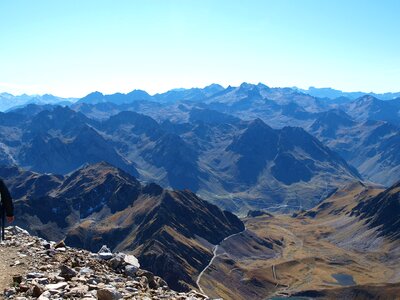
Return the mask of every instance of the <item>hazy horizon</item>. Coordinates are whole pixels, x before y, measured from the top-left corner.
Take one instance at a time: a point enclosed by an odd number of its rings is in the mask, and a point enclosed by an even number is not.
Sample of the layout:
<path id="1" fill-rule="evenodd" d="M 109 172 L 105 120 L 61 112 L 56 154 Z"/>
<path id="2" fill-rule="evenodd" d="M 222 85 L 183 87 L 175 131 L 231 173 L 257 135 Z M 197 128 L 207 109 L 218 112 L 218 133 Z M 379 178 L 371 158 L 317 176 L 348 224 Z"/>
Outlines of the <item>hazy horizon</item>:
<path id="1" fill-rule="evenodd" d="M 151 96 L 152 96 L 174 90 L 187 89 L 197 88 L 202 89 L 210 85 L 215 84 L 220 85 L 225 89 L 230 86 L 235 87 L 240 86 L 242 83 L 255 84 L 253 85 L 262 84 L 266 85 L 271 88 L 295 88 L 303 90 L 309 90 L 310 88 L 323 89 L 331 89 L 340 91 L 346 93 L 384 94 L 387 93 L 400 93 L 400 89 L 396 91 L 395 90 L 391 91 L 378 92 L 372 91 L 350 90 L 349 91 L 345 90 L 341 90 L 333 87 L 323 87 L 309 86 L 304 88 L 296 86 L 271 86 L 265 83 L 261 82 L 256 83 L 248 82 L 243 82 L 237 85 L 224 85 L 217 83 L 212 83 L 208 85 L 202 86 L 180 87 L 174 87 L 170 89 L 154 92 L 152 93 L 146 90 L 139 87 L 135 87 L 127 91 L 123 92 L 119 91 L 115 91 L 110 93 L 106 93 L 100 90 L 94 90 L 86 94 L 77 96 L 52 94 L 53 93 L 25 93 L 27 92 L 19 93 L 13 93 L 6 91 L 0 90 L 0 94 L 10 94 L 14 96 L 21 96 L 25 95 L 30 96 L 42 96 L 47 94 L 63 98 L 72 98 L 79 99 L 84 97 L 91 93 L 95 92 L 99 92 L 105 95 L 109 95 L 117 93 L 121 93 L 126 94 L 132 91 L 137 90 L 142 90 L 146 92 Z"/>

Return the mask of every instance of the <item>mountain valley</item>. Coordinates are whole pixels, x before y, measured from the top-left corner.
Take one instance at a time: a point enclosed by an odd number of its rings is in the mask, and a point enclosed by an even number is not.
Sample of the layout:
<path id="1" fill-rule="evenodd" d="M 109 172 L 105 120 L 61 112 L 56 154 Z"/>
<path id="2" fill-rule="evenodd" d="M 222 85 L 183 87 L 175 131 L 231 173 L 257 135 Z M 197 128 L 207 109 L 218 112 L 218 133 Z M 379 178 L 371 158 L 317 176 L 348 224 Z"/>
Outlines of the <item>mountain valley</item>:
<path id="1" fill-rule="evenodd" d="M 272 299 L 291 296 L 296 297 L 331 299 L 395 299 L 400 291 L 399 277 L 400 259 L 398 229 L 390 219 L 384 218 L 386 206 L 398 210 L 400 196 L 397 185 L 385 191 L 380 186 L 367 186 L 361 183 L 353 183 L 338 191 L 313 209 L 292 215 L 272 215 L 265 213 L 261 216 L 244 219 L 246 231 L 222 243 L 212 264 L 202 277 L 201 285 L 205 293 L 213 298 L 236 299 Z M 267 249 L 253 242 L 259 239 L 269 241 Z M 372 207 L 378 199 L 382 199 L 383 210 Z"/>

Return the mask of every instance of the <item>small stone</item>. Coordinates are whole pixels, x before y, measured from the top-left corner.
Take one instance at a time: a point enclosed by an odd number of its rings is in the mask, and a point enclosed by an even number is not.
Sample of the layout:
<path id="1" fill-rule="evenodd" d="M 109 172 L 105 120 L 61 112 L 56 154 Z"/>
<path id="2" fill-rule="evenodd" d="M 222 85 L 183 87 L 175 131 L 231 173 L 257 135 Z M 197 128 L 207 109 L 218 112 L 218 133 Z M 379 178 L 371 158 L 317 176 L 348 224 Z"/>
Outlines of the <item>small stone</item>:
<path id="1" fill-rule="evenodd" d="M 15 294 L 16 293 L 16 289 L 14 288 L 9 288 L 4 291 L 4 296 L 9 297 Z"/>
<path id="2" fill-rule="evenodd" d="M 59 276 L 55 276 L 53 279 L 55 280 L 53 281 L 60 282 L 61 282 L 65 280 L 63 277 Z"/>
<path id="3" fill-rule="evenodd" d="M 159 285 L 155 280 L 155 278 L 154 274 L 148 271 L 144 270 L 138 270 L 136 274 L 137 276 L 141 276 L 141 280 L 140 281 L 143 287 L 147 286 L 151 288 L 152 289 L 156 289 L 160 286 Z M 148 280 L 144 280 L 145 277 Z"/>
<path id="4" fill-rule="evenodd" d="M 37 279 L 37 282 L 40 284 L 44 285 L 49 284 L 49 282 L 48 278 L 41 278 Z"/>
<path id="5" fill-rule="evenodd" d="M 106 288 L 108 289 L 101 289 L 97 291 L 97 296 L 98 300 L 117 300 L 122 298 L 122 296 L 116 289 L 112 289 Z"/>
<path id="6" fill-rule="evenodd" d="M 94 284 L 88 284 L 89 291 L 93 290 L 97 290 L 98 288 L 98 286 Z"/>
<path id="7" fill-rule="evenodd" d="M 71 268 L 65 265 L 61 265 L 60 269 L 61 271 L 59 275 L 60 276 L 66 279 L 66 280 L 70 280 L 71 279 L 77 275 L 77 272 Z"/>
<path id="8" fill-rule="evenodd" d="M 77 294 L 81 295 L 82 296 L 88 292 L 89 291 L 89 287 L 85 285 L 80 285 L 78 286 L 71 289 L 70 288 L 70 292 L 76 295 Z"/>
<path id="9" fill-rule="evenodd" d="M 32 289 L 32 295 L 35 297 L 39 297 L 44 291 L 43 287 L 38 285 L 34 285 Z"/>
<path id="10" fill-rule="evenodd" d="M 98 282 L 95 278 L 91 278 L 87 281 L 90 285 L 91 284 L 97 285 L 98 283 Z"/>
<path id="11" fill-rule="evenodd" d="M 93 270 L 87 267 L 83 267 L 85 268 L 81 268 L 79 271 L 79 274 L 84 275 L 92 274 L 93 272 Z"/>
<path id="12" fill-rule="evenodd" d="M 125 254 L 121 253 L 117 253 L 113 258 L 111 258 L 109 262 L 111 267 L 115 270 L 116 270 L 122 266 L 124 261 Z"/>
<path id="13" fill-rule="evenodd" d="M 75 268 L 75 267 L 79 267 L 84 264 L 83 263 L 78 257 L 74 257 L 71 263 L 71 266 Z"/>
<path id="14" fill-rule="evenodd" d="M 50 249 L 51 248 L 51 244 L 50 243 L 46 241 L 42 241 L 42 243 L 41 243 L 44 248 L 46 249 Z"/>
<path id="15" fill-rule="evenodd" d="M 109 259 L 113 258 L 113 254 L 108 252 L 101 252 L 103 253 L 98 253 L 98 255 L 101 259 L 106 260 L 111 260 Z"/>
<path id="16" fill-rule="evenodd" d="M 59 290 L 49 290 L 48 292 L 52 295 L 58 295 L 62 292 L 65 292 L 62 290 L 63 291 Z"/>
<path id="17" fill-rule="evenodd" d="M 98 289 L 102 289 L 106 287 L 106 285 L 105 284 L 101 282 L 102 283 L 100 283 L 97 285 Z"/>
<path id="18" fill-rule="evenodd" d="M 68 286 L 68 283 L 64 282 L 58 282 L 60 283 L 52 284 L 47 284 L 45 287 L 46 290 L 57 290 L 62 289 Z"/>
<path id="19" fill-rule="evenodd" d="M 65 248 L 66 246 L 64 242 L 64 240 L 62 240 L 60 241 L 54 245 L 55 250 L 56 249 L 61 248 Z"/>
<path id="20" fill-rule="evenodd" d="M 138 268 L 139 270 L 140 266 L 138 259 L 133 255 L 125 255 L 124 260 L 126 263 L 134 266 Z"/>
<path id="21" fill-rule="evenodd" d="M 168 285 L 165 280 L 164 281 L 161 277 L 155 276 L 154 278 L 154 282 L 156 283 L 158 287 L 161 287 L 165 289 L 165 288 L 168 289 Z"/>
<path id="22" fill-rule="evenodd" d="M 133 292 L 137 292 L 138 290 L 139 289 L 132 287 L 128 286 L 124 288 L 127 290 L 127 291 L 132 293 Z"/>
<path id="23" fill-rule="evenodd" d="M 38 298 L 38 300 L 49 300 L 49 299 L 51 295 L 52 294 L 48 291 L 45 291 L 45 292 L 41 294 Z"/>
<path id="24" fill-rule="evenodd" d="M 104 244 L 98 252 L 99 253 L 111 253 L 111 250 L 105 245 Z"/>
<path id="25" fill-rule="evenodd" d="M 17 284 L 20 284 L 22 281 L 22 276 L 20 275 L 17 275 L 13 276 L 13 282 Z"/>
<path id="26" fill-rule="evenodd" d="M 126 265 L 124 269 L 124 273 L 128 276 L 133 277 L 135 276 L 137 271 L 138 271 L 138 268 L 136 266 L 130 265 Z"/>
<path id="27" fill-rule="evenodd" d="M 24 263 L 18 260 L 17 259 L 14 263 L 14 266 L 18 266 L 24 264 Z"/>
<path id="28" fill-rule="evenodd" d="M 44 274 L 42 273 L 36 272 L 32 272 L 30 273 L 29 273 L 25 276 L 28 278 L 40 278 L 44 277 Z"/>
<path id="29" fill-rule="evenodd" d="M 110 260 L 114 256 L 109 248 L 105 245 L 104 244 L 98 252 L 98 255 L 101 259 L 106 260 Z"/>
<path id="30" fill-rule="evenodd" d="M 24 284 L 21 284 L 18 286 L 18 290 L 23 293 L 28 291 L 29 290 L 29 286 L 28 286 Z"/>
<path id="31" fill-rule="evenodd" d="M 149 283 L 149 281 L 147 277 L 143 276 L 140 278 L 140 284 L 142 288 L 146 288 L 147 290 Z"/>
<path id="32" fill-rule="evenodd" d="M 135 274 L 139 277 L 145 276 L 149 281 L 155 280 L 154 279 L 154 274 L 148 271 L 144 270 L 138 270 L 137 274 Z"/>

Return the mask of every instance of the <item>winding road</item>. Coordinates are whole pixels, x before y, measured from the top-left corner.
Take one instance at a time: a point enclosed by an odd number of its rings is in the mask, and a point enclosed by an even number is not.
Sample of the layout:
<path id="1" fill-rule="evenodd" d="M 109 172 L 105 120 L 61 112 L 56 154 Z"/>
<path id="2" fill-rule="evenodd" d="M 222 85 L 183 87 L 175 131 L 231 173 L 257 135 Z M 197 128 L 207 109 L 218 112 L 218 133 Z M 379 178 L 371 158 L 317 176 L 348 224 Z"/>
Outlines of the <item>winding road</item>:
<path id="1" fill-rule="evenodd" d="M 199 290 L 202 294 L 206 295 L 200 284 L 201 279 L 203 275 L 207 270 L 213 263 L 216 258 L 225 253 L 218 254 L 218 250 L 221 244 L 225 241 L 229 239 L 246 231 L 246 227 L 244 230 L 238 233 L 233 234 L 223 239 L 218 245 L 214 245 L 213 250 L 213 256 L 209 263 L 208 264 L 199 274 L 196 281 L 196 284 Z M 296 246 L 302 248 L 303 246 L 303 241 L 297 238 L 292 232 L 287 229 L 282 227 L 283 230 L 287 232 L 291 235 L 293 236 Z M 293 206 L 285 204 L 281 205 L 271 206 L 267 208 L 265 210 L 277 208 L 275 209 L 290 207 L 296 207 L 300 209 L 302 208 L 302 205 L 298 206 Z M 276 282 L 276 286 L 278 286 L 279 285 L 276 273 L 275 265 L 272 265 L 272 268 L 273 276 Z"/>
<path id="2" fill-rule="evenodd" d="M 200 285 L 200 282 L 201 278 L 205 272 L 212 264 L 215 259 L 216 258 L 222 254 L 217 254 L 219 247 L 223 242 L 229 239 L 246 231 L 246 227 L 244 230 L 238 233 L 233 234 L 223 239 L 218 245 L 214 245 L 213 250 L 213 256 L 209 263 L 200 273 L 196 281 L 196 283 L 201 293 L 202 293 L 205 295 L 206 295 L 204 291 Z"/>

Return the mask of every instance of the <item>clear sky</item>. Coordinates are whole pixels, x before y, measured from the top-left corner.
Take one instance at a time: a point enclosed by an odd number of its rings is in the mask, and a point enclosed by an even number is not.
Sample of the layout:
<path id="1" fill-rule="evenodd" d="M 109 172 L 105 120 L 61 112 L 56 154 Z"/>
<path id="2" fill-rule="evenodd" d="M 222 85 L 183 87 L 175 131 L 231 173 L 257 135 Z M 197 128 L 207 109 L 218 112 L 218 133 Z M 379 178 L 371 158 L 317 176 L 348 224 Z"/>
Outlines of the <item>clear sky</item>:
<path id="1" fill-rule="evenodd" d="M 243 82 L 257 83 L 261 82 L 271 86 L 332 87 L 348 91 L 362 90 L 368 92 L 400 91 L 400 1 L 396 0 L 278 0 L 274 1 L 230 0 L 144 0 L 140 1 L 128 0 L 0 0 L 0 92 L 37 94 L 50 93 L 61 96 L 79 97 L 96 90 L 106 93 L 128 92 L 134 89 L 144 89 L 151 93 L 162 92 L 172 88 L 202 87 L 211 83 L 237 85 Z"/>

